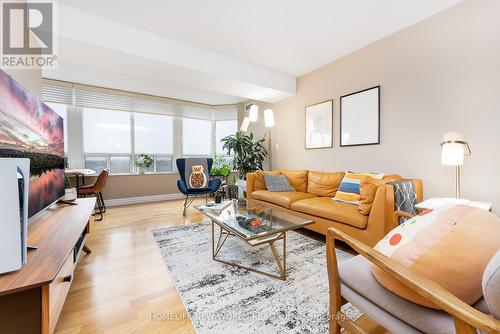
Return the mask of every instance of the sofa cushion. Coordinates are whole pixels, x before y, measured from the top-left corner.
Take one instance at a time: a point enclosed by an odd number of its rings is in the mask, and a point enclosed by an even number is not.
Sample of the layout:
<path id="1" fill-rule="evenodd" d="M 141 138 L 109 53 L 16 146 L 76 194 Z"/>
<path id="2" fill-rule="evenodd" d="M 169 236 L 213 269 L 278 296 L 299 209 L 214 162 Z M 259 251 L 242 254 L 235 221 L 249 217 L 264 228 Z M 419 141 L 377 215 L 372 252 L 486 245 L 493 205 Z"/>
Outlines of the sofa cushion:
<path id="1" fill-rule="evenodd" d="M 308 181 L 307 192 L 319 196 L 330 197 L 334 196 L 338 189 L 341 181 L 344 176 L 345 172 L 335 172 L 331 173 L 329 172 L 325 172 L 309 171 L 308 176 Z"/>
<path id="2" fill-rule="evenodd" d="M 286 176 L 290 184 L 296 191 L 303 192 L 307 192 L 308 180 L 308 175 L 309 171 L 307 170 L 280 170 L 281 174 Z"/>
<path id="3" fill-rule="evenodd" d="M 292 210 L 305 213 L 316 216 L 332 220 L 353 226 L 361 229 L 365 228 L 368 222 L 368 217 L 361 214 L 356 206 L 354 206 L 344 203 L 334 201 L 329 197 L 314 197 L 316 198 L 304 199 L 294 202 L 291 206 Z"/>
<path id="4" fill-rule="evenodd" d="M 291 192 L 270 192 L 266 190 L 259 190 L 251 193 L 251 197 L 254 199 L 268 202 L 290 209 L 292 203 L 296 201 L 311 198 L 316 196 L 312 194 L 295 191 Z"/>
<path id="5" fill-rule="evenodd" d="M 388 233 L 386 237 L 377 243 L 375 249 L 413 271 L 431 280 L 444 288 L 469 305 L 476 303 L 481 297 L 483 293 L 481 283 L 482 276 L 488 263 L 500 248 L 500 218 L 485 210 L 464 205 L 448 205 L 424 212 L 400 225 Z M 398 295 L 420 305 L 437 308 L 436 306 L 375 266 L 372 269 L 377 280 L 384 286 Z"/>
<path id="6" fill-rule="evenodd" d="M 486 268 L 483 274 L 482 283 L 482 287 L 484 298 L 490 312 L 495 318 L 500 320 L 500 251 L 498 251 L 495 256 L 491 259 Z"/>
<path id="7" fill-rule="evenodd" d="M 370 268 L 370 262 L 360 255 L 339 263 L 339 275 L 342 283 L 379 307 L 417 329 L 426 333 L 455 333 L 453 319 L 445 312 L 431 309 L 408 301 L 402 298 L 381 286 L 372 275 Z M 351 301 L 348 295 L 342 291 L 342 295 L 356 306 L 364 310 L 362 301 Z M 379 320 L 373 312 L 369 312 L 368 316 L 373 317 L 375 321 Z M 473 306 L 481 310 L 482 300 Z M 390 325 L 386 323 L 380 324 L 389 329 Z"/>
<path id="8" fill-rule="evenodd" d="M 281 173 L 278 171 L 266 171 L 258 170 L 257 172 L 256 170 L 256 175 L 254 185 L 254 190 L 267 190 L 265 183 L 264 176 L 264 174 L 278 175 Z"/>

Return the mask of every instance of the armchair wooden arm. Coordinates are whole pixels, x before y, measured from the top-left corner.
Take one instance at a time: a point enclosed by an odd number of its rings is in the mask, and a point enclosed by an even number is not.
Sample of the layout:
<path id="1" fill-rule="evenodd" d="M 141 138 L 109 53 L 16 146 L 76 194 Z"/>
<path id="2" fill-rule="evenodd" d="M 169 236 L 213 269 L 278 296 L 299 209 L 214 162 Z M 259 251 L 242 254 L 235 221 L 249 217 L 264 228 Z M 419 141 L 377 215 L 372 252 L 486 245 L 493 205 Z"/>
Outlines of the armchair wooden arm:
<path id="1" fill-rule="evenodd" d="M 402 217 L 410 219 L 414 217 L 414 215 L 408 213 L 403 211 L 395 211 L 393 217 L 393 222 L 397 227 L 400 223 L 400 218 Z"/>
<path id="2" fill-rule="evenodd" d="M 340 292 L 340 280 L 338 272 L 335 250 L 335 239 L 342 240 L 364 257 L 379 268 L 433 303 L 449 314 L 453 317 L 457 334 L 476 334 L 476 328 L 488 333 L 500 333 L 500 321 L 497 320 L 465 303 L 461 300 L 437 284 L 403 266 L 397 262 L 335 228 L 329 228 L 327 234 L 327 255 L 328 273 L 330 285 L 330 333 L 339 333 L 338 329 L 339 323 L 346 327 L 341 323 L 350 321 L 345 319 L 340 311 L 340 305 L 341 301 Z M 335 320 L 342 318 L 342 320 Z"/>

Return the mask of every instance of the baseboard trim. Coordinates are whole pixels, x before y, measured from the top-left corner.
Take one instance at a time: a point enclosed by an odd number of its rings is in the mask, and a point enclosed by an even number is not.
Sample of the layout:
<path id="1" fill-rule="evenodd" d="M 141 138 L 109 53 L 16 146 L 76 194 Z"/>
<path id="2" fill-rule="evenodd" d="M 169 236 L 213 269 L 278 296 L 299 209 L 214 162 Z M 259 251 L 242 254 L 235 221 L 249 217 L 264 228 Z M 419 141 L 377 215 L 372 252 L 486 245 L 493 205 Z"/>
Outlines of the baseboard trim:
<path id="1" fill-rule="evenodd" d="M 110 207 L 115 206 L 127 205 L 144 203 L 171 200 L 183 199 L 185 196 L 180 193 L 174 193 L 170 194 L 167 194 L 147 196 L 136 197 L 126 198 L 111 199 L 105 200 L 105 204 Z"/>

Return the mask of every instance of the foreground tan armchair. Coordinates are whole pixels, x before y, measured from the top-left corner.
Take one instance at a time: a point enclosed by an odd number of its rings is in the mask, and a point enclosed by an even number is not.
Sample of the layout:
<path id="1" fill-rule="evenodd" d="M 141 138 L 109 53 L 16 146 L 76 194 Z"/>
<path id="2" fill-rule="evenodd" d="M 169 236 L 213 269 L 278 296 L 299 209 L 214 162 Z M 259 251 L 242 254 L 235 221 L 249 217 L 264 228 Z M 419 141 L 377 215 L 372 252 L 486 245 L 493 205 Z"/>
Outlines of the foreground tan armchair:
<path id="1" fill-rule="evenodd" d="M 367 332 L 354 322 L 348 319 L 341 311 L 341 306 L 349 301 L 363 311 L 372 319 L 393 333 L 439 333 L 476 334 L 478 329 L 485 333 L 500 333 L 500 322 L 485 312 L 481 312 L 479 302 L 474 307 L 465 303 L 440 286 L 421 276 L 336 228 L 329 228 L 327 234 L 327 261 L 329 282 L 330 312 L 330 334 L 340 334 L 340 327 L 347 329 L 350 334 L 362 334 Z M 442 309 L 442 311 L 427 308 L 402 299 L 379 285 L 371 274 L 370 263 L 375 265 L 420 295 L 426 298 Z M 335 239 L 343 241 L 360 254 L 360 255 L 341 264 L 337 263 L 335 248 Z M 499 254 L 492 261 L 498 264 Z"/>

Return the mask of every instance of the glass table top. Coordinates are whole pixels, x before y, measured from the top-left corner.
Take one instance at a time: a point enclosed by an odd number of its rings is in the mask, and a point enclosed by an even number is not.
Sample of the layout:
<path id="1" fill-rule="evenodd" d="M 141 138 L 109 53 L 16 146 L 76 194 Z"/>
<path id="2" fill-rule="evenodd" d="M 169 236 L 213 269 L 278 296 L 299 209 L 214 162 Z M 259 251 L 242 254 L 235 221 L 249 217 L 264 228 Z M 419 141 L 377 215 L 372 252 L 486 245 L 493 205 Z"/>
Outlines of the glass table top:
<path id="1" fill-rule="evenodd" d="M 194 206 L 195 208 L 210 218 L 219 225 L 247 241 L 261 239 L 287 231 L 299 228 L 313 223 L 313 221 L 286 212 L 278 209 L 267 208 L 251 209 L 238 206 L 237 201 L 229 202 L 230 201 L 215 205 L 206 204 Z"/>

